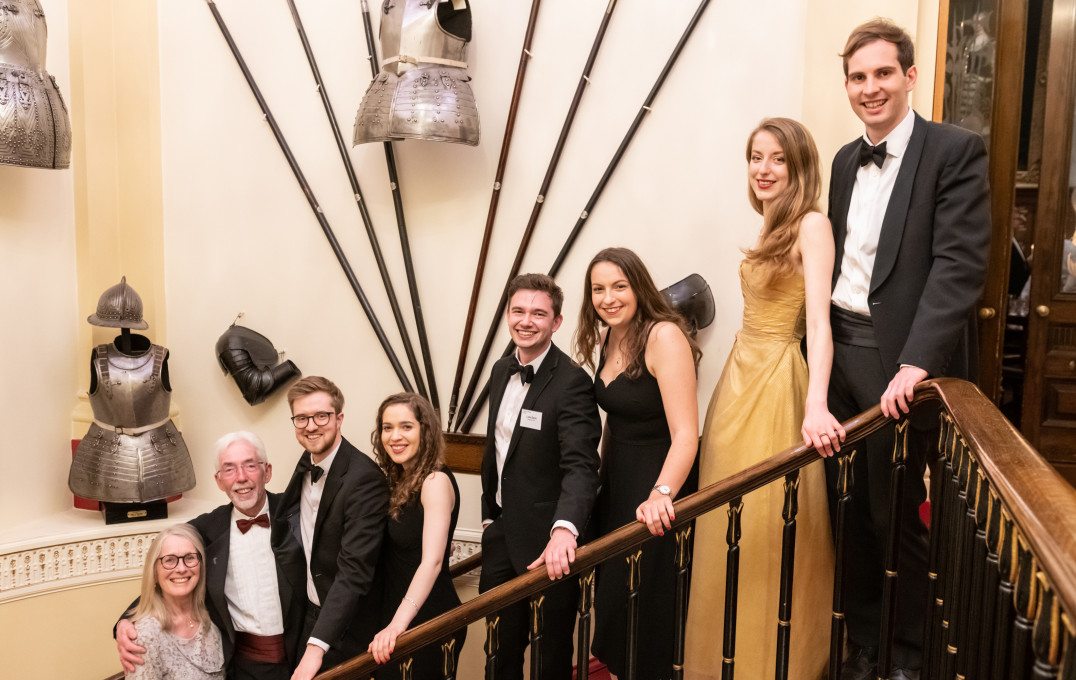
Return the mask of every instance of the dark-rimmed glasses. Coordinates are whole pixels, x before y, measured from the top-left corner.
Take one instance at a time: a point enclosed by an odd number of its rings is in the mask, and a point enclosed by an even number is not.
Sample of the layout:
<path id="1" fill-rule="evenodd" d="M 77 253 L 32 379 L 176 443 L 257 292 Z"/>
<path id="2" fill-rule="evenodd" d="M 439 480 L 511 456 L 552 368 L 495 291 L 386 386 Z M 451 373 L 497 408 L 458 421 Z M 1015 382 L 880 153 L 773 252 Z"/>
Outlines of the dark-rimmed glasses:
<path id="1" fill-rule="evenodd" d="M 199 565 L 201 561 L 201 557 L 199 553 L 195 552 L 191 552 L 184 555 L 163 555 L 157 559 L 166 570 L 174 570 L 178 565 L 181 559 L 187 568 L 193 568 Z"/>
<path id="2" fill-rule="evenodd" d="M 300 429 L 305 428 L 311 420 L 318 426 L 326 426 L 335 412 L 318 412 L 312 415 L 301 414 L 291 417 L 294 427 Z"/>

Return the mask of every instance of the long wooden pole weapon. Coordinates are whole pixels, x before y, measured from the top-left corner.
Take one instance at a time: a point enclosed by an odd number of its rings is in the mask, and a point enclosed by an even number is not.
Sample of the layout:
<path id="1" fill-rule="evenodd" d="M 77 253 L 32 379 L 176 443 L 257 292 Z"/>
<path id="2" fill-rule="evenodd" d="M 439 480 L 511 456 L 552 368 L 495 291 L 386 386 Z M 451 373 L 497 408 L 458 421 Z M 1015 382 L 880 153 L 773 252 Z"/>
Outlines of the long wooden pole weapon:
<path id="1" fill-rule="evenodd" d="M 551 277 L 555 277 L 584 226 L 605 187 L 646 115 L 651 111 L 651 106 L 671 70 L 698 23 L 710 0 L 702 0 L 632 123 L 572 230 L 548 273 Z M 488 394 L 488 379 L 474 408 L 469 411 L 457 430 L 468 432 Z M 462 400 L 460 409 L 465 411 L 480 375 L 477 370 L 472 376 L 467 392 Z M 513 351 L 511 342 L 504 355 Z M 485 363 L 485 357 L 480 357 L 480 363 Z"/>
<path id="2" fill-rule="evenodd" d="M 406 391 L 412 391 L 413 387 L 389 342 L 339 243 L 281 131 L 252 75 L 215 4 L 215 0 L 206 0 L 217 24 L 248 84 L 274 136 L 327 239 L 363 309 L 388 359 Z"/>
<path id="3" fill-rule="evenodd" d="M 423 378 L 388 270 L 367 208 L 325 86 L 294 0 L 286 0 L 310 67 L 332 132 L 352 190 L 355 201 L 360 213 L 391 308 L 418 391 L 423 396 L 429 397 Z"/>
<path id="4" fill-rule="evenodd" d="M 451 424 L 456 414 L 456 406 L 477 305 L 477 300 L 480 289 L 497 209 L 514 126 L 526 71 L 531 55 L 530 50 L 540 5 L 540 0 L 533 0 L 521 54 L 493 187 L 473 285 L 449 405 L 448 423 Z"/>
<path id="5" fill-rule="evenodd" d="M 430 400 L 435 410 L 440 411 L 440 406 L 428 337 L 426 330 L 406 225 L 401 194 L 393 148 L 391 142 L 383 142 L 386 159 L 387 170 L 397 223 L 409 292 L 415 317 L 417 332 L 429 387 Z M 367 4 L 367 0 L 361 0 L 361 7 L 370 65 L 373 77 L 378 75 L 378 64 L 377 51 Z"/>
<path id="6" fill-rule="evenodd" d="M 508 298 L 508 288 L 513 278 L 518 274 L 552 181 L 582 98 L 590 79 L 589 77 L 608 26 L 617 0 L 609 0 L 608 4 L 580 78 L 554 150 L 516 254 L 495 311 L 491 324 L 479 353 L 479 361 L 474 370 L 476 376 L 484 373 L 485 365 Z M 466 411 L 466 403 L 460 411 L 461 417 Z M 473 393 L 473 386 L 468 389 Z"/>

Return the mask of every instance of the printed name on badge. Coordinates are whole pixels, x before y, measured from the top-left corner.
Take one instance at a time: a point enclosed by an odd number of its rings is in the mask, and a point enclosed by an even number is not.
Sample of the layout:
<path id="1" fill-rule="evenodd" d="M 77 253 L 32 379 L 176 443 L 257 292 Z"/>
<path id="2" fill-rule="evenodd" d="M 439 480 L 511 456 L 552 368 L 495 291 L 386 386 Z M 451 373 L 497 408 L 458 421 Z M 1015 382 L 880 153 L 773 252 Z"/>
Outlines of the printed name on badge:
<path id="1" fill-rule="evenodd" d="M 522 409 L 520 416 L 520 426 L 536 430 L 541 430 L 542 416 L 542 412 L 525 409 Z"/>

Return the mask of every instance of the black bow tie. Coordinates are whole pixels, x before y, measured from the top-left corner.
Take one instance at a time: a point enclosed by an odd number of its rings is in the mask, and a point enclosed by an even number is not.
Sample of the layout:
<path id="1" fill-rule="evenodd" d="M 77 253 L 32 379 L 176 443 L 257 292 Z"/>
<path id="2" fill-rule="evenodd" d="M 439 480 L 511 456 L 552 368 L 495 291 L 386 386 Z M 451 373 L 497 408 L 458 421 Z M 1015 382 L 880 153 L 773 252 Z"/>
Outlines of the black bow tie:
<path id="1" fill-rule="evenodd" d="M 534 377 L 534 369 L 533 365 L 521 365 L 517 359 L 515 362 L 509 365 L 508 370 L 509 377 L 517 373 L 518 373 L 523 384 L 525 385 L 533 381 Z"/>
<path id="2" fill-rule="evenodd" d="M 882 167 L 887 155 L 886 147 L 888 143 L 884 142 L 876 146 L 870 145 L 865 139 L 861 139 L 861 145 L 859 151 L 859 164 L 861 167 L 873 162 L 878 168 Z"/>
<path id="3" fill-rule="evenodd" d="M 252 519 L 246 518 L 241 518 L 236 520 L 237 526 L 241 533 L 246 534 L 254 524 L 265 528 L 270 528 L 270 523 L 267 514 L 263 513 Z"/>
<path id="4" fill-rule="evenodd" d="M 312 463 L 308 456 L 304 455 L 300 461 L 298 467 L 305 472 L 309 472 L 311 476 L 311 482 L 316 483 L 324 473 L 324 469 Z"/>

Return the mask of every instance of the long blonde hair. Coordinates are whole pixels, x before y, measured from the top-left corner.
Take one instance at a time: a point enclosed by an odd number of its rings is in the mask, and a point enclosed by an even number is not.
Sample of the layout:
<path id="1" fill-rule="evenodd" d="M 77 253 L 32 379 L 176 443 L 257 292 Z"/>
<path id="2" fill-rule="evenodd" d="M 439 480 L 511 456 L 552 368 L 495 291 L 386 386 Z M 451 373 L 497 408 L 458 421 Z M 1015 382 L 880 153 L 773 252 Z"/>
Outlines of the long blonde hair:
<path id="1" fill-rule="evenodd" d="M 190 541 L 201 558 L 199 577 L 195 587 L 190 596 L 192 600 L 191 607 L 192 619 L 202 625 L 209 625 L 211 621 L 205 603 L 206 580 L 205 567 L 205 550 L 203 542 L 197 531 L 188 524 L 182 523 L 167 528 L 158 533 L 150 545 L 144 564 L 140 600 L 133 614 L 134 622 L 146 617 L 155 617 L 163 631 L 168 632 L 172 629 L 171 616 L 166 608 L 156 576 L 156 564 L 161 555 L 163 542 L 168 536 L 176 536 Z"/>
<path id="2" fill-rule="evenodd" d="M 820 211 L 819 200 L 821 193 L 821 171 L 818 151 L 810 132 L 799 122 L 786 118 L 766 118 L 752 131 L 747 142 L 746 159 L 750 162 L 754 140 L 758 133 L 764 131 L 773 135 L 783 152 L 788 173 L 788 189 L 773 199 L 765 212 L 748 179 L 748 197 L 753 208 L 764 217 L 762 236 L 756 247 L 745 251 L 747 261 L 763 269 L 769 281 L 796 273 L 796 263 L 792 255 L 797 242 L 802 218 L 810 212 Z"/>

